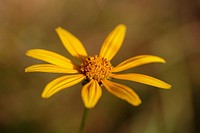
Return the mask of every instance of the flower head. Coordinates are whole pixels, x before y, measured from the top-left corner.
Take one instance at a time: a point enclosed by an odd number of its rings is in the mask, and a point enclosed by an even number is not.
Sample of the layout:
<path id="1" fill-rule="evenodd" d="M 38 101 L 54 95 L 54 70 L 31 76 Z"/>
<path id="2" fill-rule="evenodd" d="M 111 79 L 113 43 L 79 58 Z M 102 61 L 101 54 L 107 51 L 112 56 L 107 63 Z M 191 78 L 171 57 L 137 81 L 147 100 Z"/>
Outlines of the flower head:
<path id="1" fill-rule="evenodd" d="M 111 81 L 112 78 L 120 79 L 124 80 L 128 80 L 145 84 L 165 89 L 170 89 L 172 86 L 158 79 L 142 74 L 133 73 L 123 74 L 119 74 L 117 73 L 131 68 L 150 63 L 165 63 L 165 60 L 159 57 L 150 55 L 142 55 L 133 57 L 128 59 L 116 66 L 112 66 L 110 62 L 120 48 L 123 42 L 126 31 L 126 25 L 120 24 L 109 34 L 104 42 L 100 51 L 99 55 L 92 56 L 88 56 L 87 52 L 81 42 L 73 35 L 69 32 L 60 27 L 56 29 L 56 31 L 62 42 L 69 53 L 76 58 L 82 63 L 76 64 L 69 59 L 61 55 L 47 50 L 39 49 L 33 49 L 26 52 L 26 55 L 36 59 L 41 60 L 48 63 L 46 64 L 38 64 L 30 66 L 25 69 L 25 72 L 38 72 L 61 73 L 66 73 L 67 75 L 59 77 L 47 84 L 42 94 L 42 98 L 48 98 L 59 91 L 65 89 L 78 83 L 82 81 L 83 86 L 81 94 L 84 104 L 86 108 L 92 108 L 96 105 L 100 98 L 102 94 L 102 86 L 104 86 L 107 91 L 120 98 L 135 106 L 137 106 L 142 103 L 139 97 L 132 89 L 127 86 L 117 83 Z"/>

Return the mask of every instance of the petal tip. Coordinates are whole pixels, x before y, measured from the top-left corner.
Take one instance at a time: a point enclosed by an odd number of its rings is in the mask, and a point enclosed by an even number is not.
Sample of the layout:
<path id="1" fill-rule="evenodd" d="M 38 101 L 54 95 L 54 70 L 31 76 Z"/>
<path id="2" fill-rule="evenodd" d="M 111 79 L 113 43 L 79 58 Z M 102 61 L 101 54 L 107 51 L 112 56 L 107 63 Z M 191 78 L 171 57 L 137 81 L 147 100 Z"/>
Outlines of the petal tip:
<path id="1" fill-rule="evenodd" d="M 142 102 L 140 101 L 136 102 L 138 103 L 134 103 L 134 106 L 138 106 L 142 104 Z"/>
<path id="2" fill-rule="evenodd" d="M 158 56 L 154 56 L 155 58 L 157 58 L 157 61 L 161 63 L 166 63 L 165 59 L 161 57 Z M 153 56 L 152 56 L 153 57 Z"/>
<path id="3" fill-rule="evenodd" d="M 25 52 L 25 55 L 29 56 L 31 50 L 29 50 Z"/>
<path id="4" fill-rule="evenodd" d="M 142 102 L 139 97 L 135 100 L 135 101 L 131 103 L 131 104 L 135 106 L 139 106 Z"/>
<path id="5" fill-rule="evenodd" d="M 118 24 L 120 25 L 117 25 L 116 30 L 117 28 L 120 32 L 121 30 L 121 33 L 125 34 L 126 30 L 126 25 L 122 24 Z"/>
<path id="6" fill-rule="evenodd" d="M 43 91 L 41 95 L 42 98 L 48 98 L 53 94 L 49 93 L 48 89 L 47 91 L 47 86 L 46 86 Z"/>
<path id="7" fill-rule="evenodd" d="M 90 103 L 84 99 L 84 96 L 82 94 L 83 103 L 86 108 L 91 109 L 95 107 L 95 104 Z"/>
<path id="8" fill-rule="evenodd" d="M 166 63 L 165 59 L 162 59 L 162 63 Z"/>
<path id="9" fill-rule="evenodd" d="M 42 49 L 29 49 L 31 50 L 27 50 L 25 53 L 25 55 L 30 56 L 31 56 L 36 53 L 40 51 L 45 51 Z"/>
<path id="10" fill-rule="evenodd" d="M 167 89 L 171 89 L 172 86 L 169 84 L 165 82 L 163 82 L 162 86 L 161 86 L 157 88 Z"/>
<path id="11" fill-rule="evenodd" d="M 27 68 L 25 68 L 25 72 L 29 72 L 29 69 Z"/>
<path id="12" fill-rule="evenodd" d="M 55 28 L 56 33 L 57 32 L 63 29 L 61 28 L 63 27 L 58 26 L 60 27 Z"/>
<path id="13" fill-rule="evenodd" d="M 119 28 L 126 29 L 126 25 L 124 24 L 118 24 L 117 27 Z"/>
<path id="14" fill-rule="evenodd" d="M 173 87 L 169 84 L 167 84 L 165 88 L 166 89 L 171 89 Z"/>
<path id="15" fill-rule="evenodd" d="M 50 96 L 43 92 L 41 96 L 42 98 L 46 98 L 45 99 L 50 97 Z"/>

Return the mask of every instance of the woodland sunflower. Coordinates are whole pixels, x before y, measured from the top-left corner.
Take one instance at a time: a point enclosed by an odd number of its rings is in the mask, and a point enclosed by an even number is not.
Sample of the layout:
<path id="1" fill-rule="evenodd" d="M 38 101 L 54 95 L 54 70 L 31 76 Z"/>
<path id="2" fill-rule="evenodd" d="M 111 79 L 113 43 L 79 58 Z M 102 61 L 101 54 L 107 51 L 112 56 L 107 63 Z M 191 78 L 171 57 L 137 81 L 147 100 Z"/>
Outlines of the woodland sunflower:
<path id="1" fill-rule="evenodd" d="M 150 63 L 165 63 L 164 59 L 157 56 L 149 55 L 141 55 L 129 58 L 123 62 L 116 66 L 112 66 L 111 61 L 120 48 L 123 42 L 125 36 L 126 30 L 126 26 L 120 23 L 107 37 L 104 42 L 101 48 L 99 55 L 89 56 L 86 51 L 82 43 L 76 37 L 66 30 L 60 27 L 56 28 L 56 31 L 64 46 L 69 53 L 80 61 L 80 64 L 76 64 L 69 59 L 59 54 L 47 50 L 39 49 L 34 49 L 26 51 L 26 55 L 36 59 L 41 60 L 48 63 L 44 64 L 38 64 L 30 66 L 25 69 L 25 72 L 38 72 L 59 73 L 63 73 L 67 75 L 57 78 L 46 85 L 42 94 L 42 98 L 48 98 L 59 91 L 70 87 L 82 81 L 83 87 L 81 93 L 82 99 L 84 104 L 86 108 L 92 108 L 96 105 L 100 98 L 102 94 L 102 87 L 112 94 L 122 99 L 135 106 L 137 106 L 142 103 L 139 97 L 132 89 L 127 86 L 111 81 L 112 77 L 113 78 L 132 81 L 141 83 L 153 86 L 164 89 L 170 89 L 171 85 L 153 77 L 142 74 L 133 73 L 121 74 L 117 73 L 134 67 Z"/>

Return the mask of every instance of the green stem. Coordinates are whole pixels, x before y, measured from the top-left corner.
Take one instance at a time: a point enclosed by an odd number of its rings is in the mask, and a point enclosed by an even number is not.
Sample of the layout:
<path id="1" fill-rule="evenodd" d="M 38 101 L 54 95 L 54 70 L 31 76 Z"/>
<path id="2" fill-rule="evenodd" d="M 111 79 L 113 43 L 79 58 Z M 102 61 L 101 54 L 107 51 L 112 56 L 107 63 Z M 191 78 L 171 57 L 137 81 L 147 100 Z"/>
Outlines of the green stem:
<path id="1" fill-rule="evenodd" d="M 88 110 L 89 109 L 85 108 L 83 113 L 82 118 L 81 124 L 79 129 L 79 133 L 83 133 L 83 132 L 85 125 L 88 112 Z"/>

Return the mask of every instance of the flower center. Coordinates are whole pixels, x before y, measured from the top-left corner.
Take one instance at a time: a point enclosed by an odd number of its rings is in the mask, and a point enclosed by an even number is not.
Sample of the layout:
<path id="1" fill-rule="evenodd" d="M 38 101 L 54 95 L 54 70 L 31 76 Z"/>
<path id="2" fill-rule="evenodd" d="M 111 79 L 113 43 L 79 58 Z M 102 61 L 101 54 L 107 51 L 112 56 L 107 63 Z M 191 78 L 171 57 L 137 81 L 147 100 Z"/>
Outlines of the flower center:
<path id="1" fill-rule="evenodd" d="M 99 81 L 97 82 L 101 82 L 101 80 L 108 79 L 112 69 L 113 68 L 109 60 L 108 60 L 97 55 L 93 56 L 86 58 L 85 62 L 82 63 L 81 66 L 80 70 L 82 74 L 83 73 L 89 80 L 93 80 L 92 79 Z"/>

